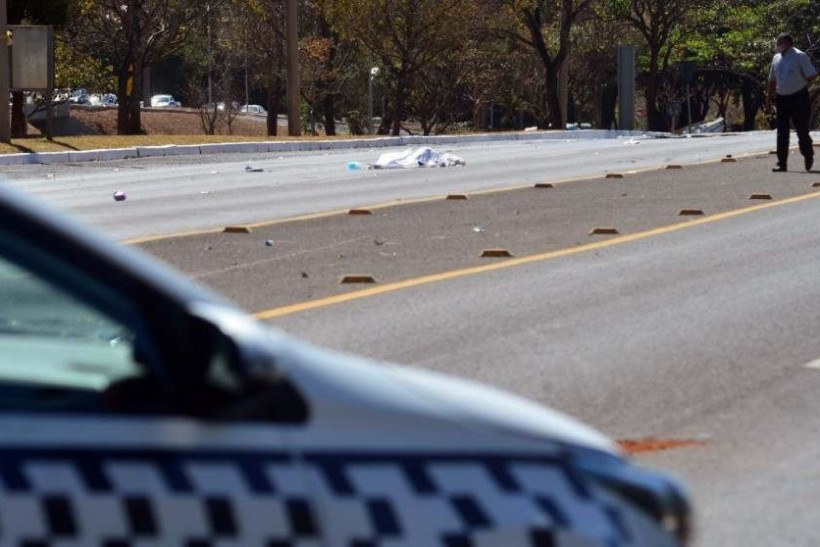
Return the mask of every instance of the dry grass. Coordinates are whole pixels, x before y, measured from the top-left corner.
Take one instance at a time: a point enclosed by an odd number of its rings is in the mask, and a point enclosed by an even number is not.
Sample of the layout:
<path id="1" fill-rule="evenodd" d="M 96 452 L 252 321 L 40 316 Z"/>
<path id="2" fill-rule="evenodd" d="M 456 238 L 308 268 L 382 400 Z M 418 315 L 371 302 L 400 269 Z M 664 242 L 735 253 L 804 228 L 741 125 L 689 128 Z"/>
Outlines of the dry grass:
<path id="1" fill-rule="evenodd" d="M 101 135 L 93 136 L 55 137 L 53 141 L 49 141 L 41 137 L 34 137 L 22 139 L 14 139 L 10 145 L 0 143 L 0 154 L 27 152 L 50 152 L 103 149 L 126 148 L 137 146 L 156 146 L 177 144 L 178 145 L 236 142 L 256 142 L 268 140 L 286 140 L 282 138 L 276 139 L 268 139 L 263 137 L 235 135 L 231 136 L 219 135 L 214 136 L 198 135 L 160 135 L 114 136 Z"/>

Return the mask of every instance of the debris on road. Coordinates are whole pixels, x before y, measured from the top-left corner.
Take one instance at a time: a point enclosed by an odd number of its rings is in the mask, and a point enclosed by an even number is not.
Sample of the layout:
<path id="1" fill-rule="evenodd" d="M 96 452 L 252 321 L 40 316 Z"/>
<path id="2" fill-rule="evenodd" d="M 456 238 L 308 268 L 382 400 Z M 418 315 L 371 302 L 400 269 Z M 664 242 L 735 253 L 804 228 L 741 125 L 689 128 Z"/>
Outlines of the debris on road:
<path id="1" fill-rule="evenodd" d="M 265 241 L 265 245 L 268 247 L 272 247 L 274 245 L 274 241 L 270 239 L 268 239 Z"/>
<path id="2" fill-rule="evenodd" d="M 482 227 L 480 226 L 476 226 L 472 228 L 473 233 L 479 234 L 477 233 L 482 233 L 486 230 Z"/>
<path id="3" fill-rule="evenodd" d="M 392 152 L 382 154 L 374 164 L 369 168 L 374 169 L 399 169 L 425 167 L 443 167 L 466 166 L 466 161 L 461 157 L 449 152 L 441 153 L 429 147 L 423 147 L 416 149 L 409 149 L 402 152 Z"/>
<path id="4" fill-rule="evenodd" d="M 249 165 L 245 167 L 245 171 L 249 173 L 260 173 L 264 172 L 264 168 L 255 168 Z"/>
<path id="5" fill-rule="evenodd" d="M 113 199 L 118 202 L 124 201 L 127 199 L 127 195 L 123 192 L 119 191 L 115 191 L 113 194 Z"/>
<path id="6" fill-rule="evenodd" d="M 697 134 L 719 134 L 724 132 L 726 128 L 726 123 L 724 118 L 720 117 L 710 122 L 704 122 L 694 126 L 691 129 L 692 133 Z"/>
<path id="7" fill-rule="evenodd" d="M 684 448 L 701 447 L 706 445 L 706 441 L 686 439 L 667 439 L 647 438 L 639 440 L 619 440 L 617 443 L 624 452 L 631 455 L 643 453 L 648 453 L 665 451 L 675 449 Z"/>
<path id="8" fill-rule="evenodd" d="M 200 191 L 200 195 L 209 195 L 213 192 L 209 191 Z"/>
<path id="9" fill-rule="evenodd" d="M 354 161 L 352 161 L 347 163 L 347 170 L 350 171 L 357 171 L 361 169 L 362 165 L 360 162 Z"/>

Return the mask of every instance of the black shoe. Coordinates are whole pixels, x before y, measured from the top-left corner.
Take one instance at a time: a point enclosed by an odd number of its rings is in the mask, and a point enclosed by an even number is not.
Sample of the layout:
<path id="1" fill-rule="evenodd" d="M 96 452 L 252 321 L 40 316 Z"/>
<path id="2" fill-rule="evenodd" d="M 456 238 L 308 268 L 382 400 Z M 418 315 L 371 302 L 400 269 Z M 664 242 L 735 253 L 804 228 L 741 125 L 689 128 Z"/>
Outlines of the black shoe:
<path id="1" fill-rule="evenodd" d="M 786 172 L 787 170 L 787 165 L 778 163 L 776 167 L 772 169 L 772 172 Z"/>
<path id="2" fill-rule="evenodd" d="M 813 166 L 814 160 L 813 156 L 808 156 L 810 157 L 805 157 L 805 167 L 807 172 L 811 171 Z"/>

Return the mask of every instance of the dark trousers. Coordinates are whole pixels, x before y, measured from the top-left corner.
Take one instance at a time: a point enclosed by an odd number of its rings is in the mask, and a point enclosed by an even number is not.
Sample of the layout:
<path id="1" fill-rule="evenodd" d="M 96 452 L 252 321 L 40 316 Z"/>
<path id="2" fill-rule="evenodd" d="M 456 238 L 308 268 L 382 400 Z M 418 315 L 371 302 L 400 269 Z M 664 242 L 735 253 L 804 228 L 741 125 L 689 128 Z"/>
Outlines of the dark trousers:
<path id="1" fill-rule="evenodd" d="M 799 139 L 799 147 L 802 154 L 805 158 L 814 157 L 813 144 L 809 133 L 810 111 L 810 99 L 808 89 L 804 88 L 803 90 L 791 95 L 785 96 L 780 95 L 776 96 L 777 118 L 777 156 L 780 165 L 785 167 L 788 161 L 790 137 L 790 123 L 793 123 Z"/>

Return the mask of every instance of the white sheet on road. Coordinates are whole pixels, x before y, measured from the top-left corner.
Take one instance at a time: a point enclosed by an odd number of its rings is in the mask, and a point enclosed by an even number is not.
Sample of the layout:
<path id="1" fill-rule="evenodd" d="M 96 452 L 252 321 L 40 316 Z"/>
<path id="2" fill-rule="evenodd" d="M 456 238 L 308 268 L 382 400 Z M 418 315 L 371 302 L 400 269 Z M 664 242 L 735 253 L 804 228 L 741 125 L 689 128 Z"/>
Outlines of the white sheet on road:
<path id="1" fill-rule="evenodd" d="M 393 152 L 382 154 L 378 159 L 371 167 L 373 169 L 396 169 L 426 167 L 442 167 L 465 166 L 467 162 L 462 158 L 449 152 L 441 153 L 429 147 L 423 147 L 416 149 L 410 149 L 400 152 Z"/>

